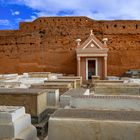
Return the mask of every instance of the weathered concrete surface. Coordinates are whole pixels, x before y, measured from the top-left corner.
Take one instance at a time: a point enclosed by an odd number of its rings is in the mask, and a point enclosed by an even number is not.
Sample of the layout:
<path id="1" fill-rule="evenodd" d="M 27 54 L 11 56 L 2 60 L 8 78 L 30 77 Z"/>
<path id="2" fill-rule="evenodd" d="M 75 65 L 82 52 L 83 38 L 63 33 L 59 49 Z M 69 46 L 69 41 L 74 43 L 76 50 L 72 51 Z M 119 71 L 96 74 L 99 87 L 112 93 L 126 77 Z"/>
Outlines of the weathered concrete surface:
<path id="1" fill-rule="evenodd" d="M 11 138 L 17 136 L 22 130 L 31 125 L 31 118 L 29 114 L 25 114 L 19 118 L 17 118 L 19 119 L 9 123 L 1 123 L 0 126 L 0 138 L 7 138 L 5 137 Z"/>
<path id="2" fill-rule="evenodd" d="M 79 89 L 72 89 L 64 93 L 64 94 L 60 96 L 60 107 L 64 108 L 66 106 L 70 106 L 71 95 L 72 96 L 76 95 L 74 96 L 79 95 L 90 95 L 89 90 L 90 89 L 77 88 Z"/>
<path id="3" fill-rule="evenodd" d="M 93 85 L 97 83 L 104 83 L 102 84 L 106 83 L 104 84 L 109 83 L 111 84 L 112 82 L 112 84 L 117 83 L 115 84 L 119 83 L 123 83 L 125 81 L 121 80 L 92 80 L 92 83 Z"/>
<path id="4" fill-rule="evenodd" d="M 18 76 L 18 74 L 14 73 L 12 74 L 1 74 L 0 76 L 0 80 L 7 80 L 5 79 L 9 80 L 16 79 Z"/>
<path id="5" fill-rule="evenodd" d="M 34 140 L 38 139 L 37 136 L 37 132 L 35 127 L 31 125 L 31 117 L 30 115 L 25 113 L 25 108 L 20 106 L 0 106 L 0 140 L 14 140 L 18 139 L 27 140 Z"/>
<path id="6" fill-rule="evenodd" d="M 30 72 L 28 73 L 29 77 L 34 78 L 38 78 L 36 77 L 40 78 L 38 77 L 48 78 L 51 73 L 52 72 Z"/>
<path id="7" fill-rule="evenodd" d="M 37 84 L 33 84 L 31 85 L 31 89 L 59 89 L 60 96 L 61 95 L 65 93 L 65 92 L 73 88 L 73 87 L 71 83 L 61 82 L 62 83 L 56 82 L 49 82 L 51 83 Z"/>
<path id="8" fill-rule="evenodd" d="M 31 114 L 31 116 L 37 116 L 43 112 L 46 108 L 46 93 L 47 91 L 39 89 L 1 89 L 0 92 L 0 105 L 15 106 L 24 106 L 26 110 L 27 113 Z"/>
<path id="9" fill-rule="evenodd" d="M 14 30 L 0 31 L 0 62 L 1 66 L 0 69 L 0 73 L 28 72 L 31 71 L 46 71 L 66 73 L 72 73 L 76 74 L 76 61 L 75 49 L 77 45 L 75 41 L 77 38 L 81 38 L 82 42 L 89 36 L 89 30 L 93 29 L 95 36 L 101 40 L 105 37 L 109 40 L 107 44 L 109 49 L 108 64 L 108 75 L 119 75 L 123 74 L 126 70 L 131 69 L 140 69 L 140 41 L 140 29 L 139 27 L 140 21 L 98 21 L 85 17 L 43 17 L 37 19 L 32 22 L 24 22 L 20 23 L 19 30 Z"/>
<path id="10" fill-rule="evenodd" d="M 22 82 L 0 82 L 0 88 L 16 88 L 20 87 L 21 83 Z"/>
<path id="11" fill-rule="evenodd" d="M 55 80 L 47 80 L 45 81 L 46 85 L 48 83 L 70 83 L 71 84 L 73 88 L 77 88 L 77 84 L 78 84 L 76 80 L 74 79 L 57 79 Z"/>
<path id="12" fill-rule="evenodd" d="M 116 96 L 102 95 L 83 95 L 75 96 L 73 95 L 70 100 L 70 106 L 74 108 L 80 108 L 91 109 L 89 108 L 95 109 L 99 109 L 116 110 L 131 110 L 140 111 L 140 97 L 138 96 L 120 96 L 114 95 Z"/>
<path id="13" fill-rule="evenodd" d="M 12 106 L 0 106 L 0 123 L 8 123 L 13 122 L 20 117 L 25 114 L 25 108 L 24 107 Z"/>
<path id="14" fill-rule="evenodd" d="M 58 108 L 59 104 L 59 89 L 47 89 L 47 92 L 46 101 L 47 99 L 46 104 L 47 102 L 46 106 L 47 104 L 47 108 Z"/>
<path id="15" fill-rule="evenodd" d="M 49 121 L 48 140 L 99 140 L 139 140 L 140 136 L 140 113 L 138 112 L 117 111 L 99 110 L 82 110 L 72 109 L 74 110 L 68 109 L 59 110 L 54 113 L 51 117 Z"/>
<path id="16" fill-rule="evenodd" d="M 82 77 L 80 76 L 61 76 L 57 78 L 60 79 L 75 79 L 76 81 L 76 86 L 77 88 L 81 87 L 82 83 Z"/>
<path id="17" fill-rule="evenodd" d="M 22 131 L 21 132 L 15 139 L 16 140 L 39 140 L 39 138 L 37 138 L 37 132 L 36 128 L 32 125 L 31 125 Z"/>
<path id="18" fill-rule="evenodd" d="M 140 95 L 140 85 L 138 84 L 131 84 L 127 83 L 129 84 L 119 83 L 96 83 L 92 86 L 91 90 L 95 92 L 95 94 L 99 94 L 110 95 Z"/>

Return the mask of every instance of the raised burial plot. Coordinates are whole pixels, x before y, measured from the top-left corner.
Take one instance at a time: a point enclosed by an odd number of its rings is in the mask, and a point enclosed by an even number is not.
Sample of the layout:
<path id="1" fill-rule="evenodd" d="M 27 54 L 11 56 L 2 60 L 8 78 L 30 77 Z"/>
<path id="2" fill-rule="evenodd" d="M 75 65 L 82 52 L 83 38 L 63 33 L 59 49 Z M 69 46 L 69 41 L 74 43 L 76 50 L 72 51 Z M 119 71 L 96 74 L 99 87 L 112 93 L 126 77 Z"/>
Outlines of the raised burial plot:
<path id="1" fill-rule="evenodd" d="M 48 140 L 139 140 L 140 138 L 140 112 L 134 111 L 117 111 L 101 110 L 97 110 L 77 109 L 62 109 L 58 110 L 50 117 L 49 122 L 48 136 Z"/>
<path id="2" fill-rule="evenodd" d="M 124 83 L 124 80 L 94 80 L 92 81 L 93 85 L 97 83 L 106 83 L 104 84 L 109 83 L 111 83 L 109 84 L 114 83 L 115 84 L 120 83 Z"/>
<path id="3" fill-rule="evenodd" d="M 50 80 L 53 79 L 57 79 L 57 74 L 49 72 L 29 72 L 28 74 L 30 78 L 46 78 Z"/>
<path id="4" fill-rule="evenodd" d="M 71 84 L 73 88 L 77 88 L 76 87 L 77 84 L 75 79 L 58 79 L 54 80 L 47 80 L 43 82 L 48 83 L 55 83 L 53 82 L 60 83 L 70 83 Z"/>
<path id="5" fill-rule="evenodd" d="M 47 89 L 47 97 L 46 98 L 47 102 L 46 100 L 47 104 L 46 103 L 47 107 L 48 108 L 58 108 L 59 104 L 59 89 Z"/>
<path id="6" fill-rule="evenodd" d="M 90 109 L 88 108 L 96 109 L 100 109 L 117 110 L 131 110 L 140 111 L 140 97 L 138 96 L 120 96 L 114 95 L 116 96 L 102 95 L 77 95 L 79 96 L 75 95 L 77 96 L 72 96 L 70 100 L 70 106 L 74 108 L 83 108 Z"/>
<path id="7" fill-rule="evenodd" d="M 140 85 L 138 84 L 134 84 L 118 83 L 97 83 L 91 88 L 92 92 L 93 90 L 95 94 L 99 94 L 110 95 L 140 95 Z"/>
<path id="8" fill-rule="evenodd" d="M 0 75 L 0 80 L 16 80 L 18 76 L 18 74 L 2 74 L 4 75 Z"/>
<path id="9" fill-rule="evenodd" d="M 16 106 L 24 106 L 26 110 L 27 113 L 31 114 L 32 118 L 40 119 L 37 121 L 41 120 L 42 117 L 44 112 L 45 112 L 46 108 L 46 96 L 47 92 L 46 90 L 38 89 L 0 89 L 0 105 L 4 105 L 11 106 L 11 105 Z"/>
<path id="10" fill-rule="evenodd" d="M 72 96 L 81 95 L 90 95 L 89 89 L 79 88 L 75 89 L 72 89 L 66 92 L 62 95 L 60 97 L 60 107 L 65 108 L 63 107 L 70 106 L 70 101 Z"/>
<path id="11" fill-rule="evenodd" d="M 0 88 L 19 88 L 21 83 L 22 82 L 0 82 Z"/>
<path id="12" fill-rule="evenodd" d="M 48 78 L 51 73 L 52 72 L 30 72 L 28 73 L 29 77 L 33 78 L 37 78 L 41 77 L 44 78 Z"/>
<path id="13" fill-rule="evenodd" d="M 60 82 L 62 83 L 56 82 L 49 82 L 51 83 L 37 84 L 32 84 L 30 88 L 33 89 L 59 89 L 59 94 L 62 95 L 63 94 L 67 91 L 73 88 L 71 83 L 62 82 L 64 83 Z"/>
<path id="14" fill-rule="evenodd" d="M 80 76 L 61 76 L 57 78 L 60 79 L 72 79 L 76 80 L 76 86 L 77 88 L 81 87 L 82 83 L 82 77 Z"/>
<path id="15" fill-rule="evenodd" d="M 37 133 L 36 128 L 32 125 L 31 124 L 31 119 L 30 115 L 25 113 L 25 109 L 24 107 L 12 106 L 0 106 L 0 140 L 13 140 L 17 139 L 28 140 L 37 140 Z"/>

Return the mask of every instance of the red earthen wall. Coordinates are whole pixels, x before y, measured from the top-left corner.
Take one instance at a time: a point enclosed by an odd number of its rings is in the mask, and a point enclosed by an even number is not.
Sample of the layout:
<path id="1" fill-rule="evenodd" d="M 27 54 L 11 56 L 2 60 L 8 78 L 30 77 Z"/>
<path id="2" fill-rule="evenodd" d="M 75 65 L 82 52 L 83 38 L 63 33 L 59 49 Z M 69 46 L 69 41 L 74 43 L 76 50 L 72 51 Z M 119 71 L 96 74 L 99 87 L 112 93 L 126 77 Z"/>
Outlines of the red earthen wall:
<path id="1" fill-rule="evenodd" d="M 108 60 L 108 75 L 122 75 L 126 70 L 131 69 L 140 69 L 140 21 L 98 21 L 85 17 L 43 17 L 39 18 L 32 22 L 24 22 L 20 23 L 19 30 L 0 31 L 0 73 L 13 73 L 17 72 L 19 73 L 33 71 L 44 71 L 61 72 L 70 74 L 72 73 L 76 74 L 76 51 L 75 53 L 76 44 L 75 40 L 80 37 L 82 41 L 87 39 L 89 35 L 91 29 L 93 30 L 95 35 L 98 39 L 102 40 L 102 38 L 107 37 L 109 41 L 108 42 L 109 53 Z"/>

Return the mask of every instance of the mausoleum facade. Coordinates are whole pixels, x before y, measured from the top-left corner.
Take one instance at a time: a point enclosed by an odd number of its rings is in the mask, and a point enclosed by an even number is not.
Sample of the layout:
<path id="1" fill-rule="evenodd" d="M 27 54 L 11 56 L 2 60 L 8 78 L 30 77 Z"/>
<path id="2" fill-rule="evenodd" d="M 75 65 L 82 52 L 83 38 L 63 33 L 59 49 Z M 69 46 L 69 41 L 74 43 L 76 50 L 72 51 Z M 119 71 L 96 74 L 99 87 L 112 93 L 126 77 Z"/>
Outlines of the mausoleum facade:
<path id="1" fill-rule="evenodd" d="M 107 63 L 108 49 L 106 44 L 107 38 L 104 38 L 103 41 L 105 43 L 103 43 L 97 39 L 91 29 L 91 31 L 90 35 L 86 41 L 81 44 L 80 43 L 81 40 L 79 39 L 77 39 L 77 46 L 76 50 L 77 62 L 77 75 L 83 77 L 83 80 L 87 80 L 92 79 L 92 76 L 99 76 L 100 79 L 105 79 L 105 78 L 107 75 Z"/>

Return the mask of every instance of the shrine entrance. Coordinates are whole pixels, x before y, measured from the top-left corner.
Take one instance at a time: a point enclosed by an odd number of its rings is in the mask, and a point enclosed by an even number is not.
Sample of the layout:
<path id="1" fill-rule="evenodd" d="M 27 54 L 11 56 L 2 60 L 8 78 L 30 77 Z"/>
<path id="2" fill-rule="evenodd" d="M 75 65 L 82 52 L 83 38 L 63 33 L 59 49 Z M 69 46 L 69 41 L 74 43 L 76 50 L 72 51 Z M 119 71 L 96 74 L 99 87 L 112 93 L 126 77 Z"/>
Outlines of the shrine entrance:
<path id="1" fill-rule="evenodd" d="M 107 63 L 108 49 L 106 44 L 107 38 L 105 38 L 103 39 L 103 43 L 97 39 L 91 30 L 90 36 L 89 36 L 87 40 L 81 42 L 81 39 L 77 39 L 77 46 L 76 50 L 77 60 L 77 75 L 83 77 L 83 80 L 88 80 L 92 79 L 92 76 L 97 76 L 101 78 L 99 79 L 105 79 L 107 75 Z"/>
<path id="2" fill-rule="evenodd" d="M 97 75 L 97 60 L 95 59 L 87 59 L 86 62 L 86 79 L 90 80 L 91 79 L 93 78 L 91 77 Z"/>

